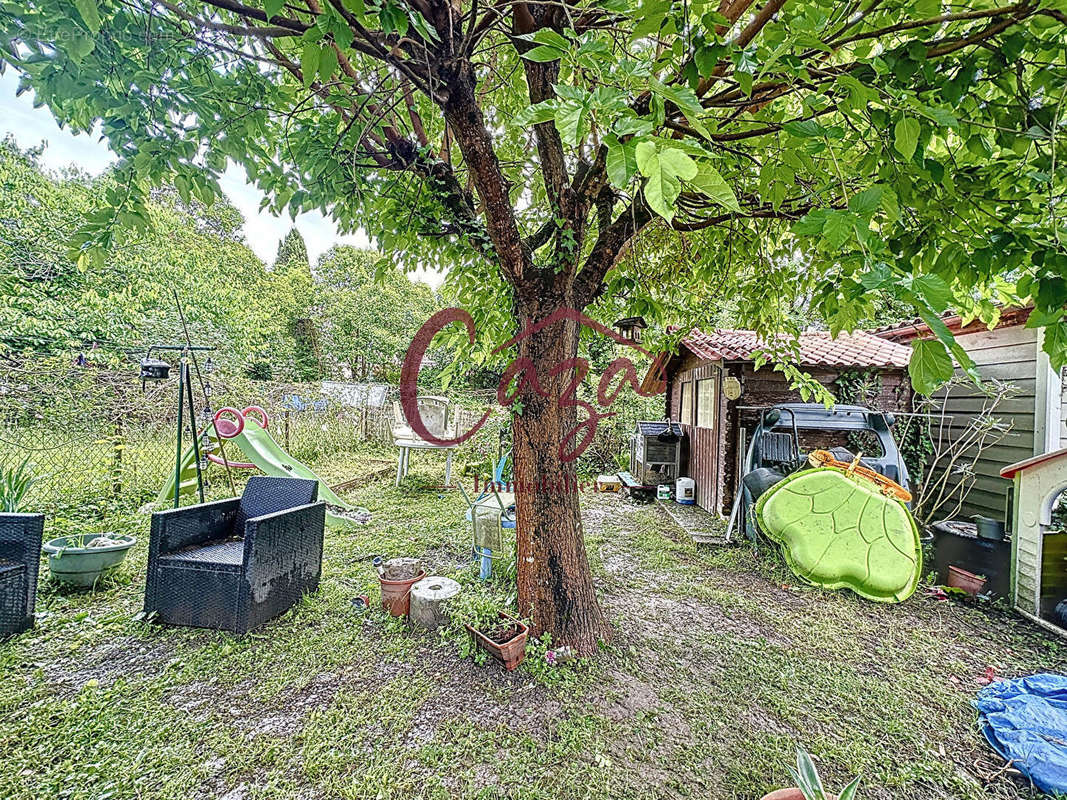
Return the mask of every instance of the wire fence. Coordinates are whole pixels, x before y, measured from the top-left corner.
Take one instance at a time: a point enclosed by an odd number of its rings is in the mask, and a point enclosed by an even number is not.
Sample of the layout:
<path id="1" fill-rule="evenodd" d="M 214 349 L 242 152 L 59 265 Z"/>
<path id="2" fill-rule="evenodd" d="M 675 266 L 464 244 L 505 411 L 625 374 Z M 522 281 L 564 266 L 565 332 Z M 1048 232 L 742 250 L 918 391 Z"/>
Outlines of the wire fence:
<path id="1" fill-rule="evenodd" d="M 36 480 L 24 505 L 70 516 L 118 506 L 137 507 L 154 500 L 173 472 L 177 453 L 177 368 L 166 381 L 141 384 L 134 370 L 114 370 L 85 364 L 45 362 L 0 365 L 0 470 L 9 470 L 26 461 Z M 194 376 L 193 385 L 198 431 L 212 418 L 206 408 L 261 406 L 268 414 L 270 434 L 295 459 L 311 466 L 329 457 L 373 445 L 391 446 L 396 387 L 376 386 L 369 390 L 344 392 L 341 398 L 324 395 L 321 384 L 290 384 L 211 375 L 204 375 L 204 388 Z M 459 426 L 469 426 L 479 415 L 460 409 Z M 191 430 L 186 418 L 182 447 L 192 445 Z"/>

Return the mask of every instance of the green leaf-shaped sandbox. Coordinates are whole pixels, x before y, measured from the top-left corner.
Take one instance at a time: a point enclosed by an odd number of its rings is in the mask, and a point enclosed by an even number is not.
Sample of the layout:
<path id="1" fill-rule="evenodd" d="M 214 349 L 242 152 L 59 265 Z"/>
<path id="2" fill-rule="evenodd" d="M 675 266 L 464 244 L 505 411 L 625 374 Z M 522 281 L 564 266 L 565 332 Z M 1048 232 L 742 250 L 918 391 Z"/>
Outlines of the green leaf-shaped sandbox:
<path id="1" fill-rule="evenodd" d="M 760 497 L 755 507 L 760 529 L 782 547 L 786 562 L 798 577 L 818 587 L 831 590 L 847 588 L 868 599 L 880 602 L 902 602 L 914 592 L 921 574 L 922 562 L 918 530 L 911 514 L 902 501 L 882 493 L 870 480 L 832 468 L 816 468 L 795 473 L 774 486 Z"/>

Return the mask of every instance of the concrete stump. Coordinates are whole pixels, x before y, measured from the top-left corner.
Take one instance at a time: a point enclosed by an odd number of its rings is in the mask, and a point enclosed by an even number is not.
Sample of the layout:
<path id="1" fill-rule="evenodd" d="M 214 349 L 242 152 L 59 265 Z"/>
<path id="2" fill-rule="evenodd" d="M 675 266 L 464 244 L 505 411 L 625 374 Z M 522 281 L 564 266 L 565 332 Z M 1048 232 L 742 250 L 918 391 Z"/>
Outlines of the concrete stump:
<path id="1" fill-rule="evenodd" d="M 460 585 L 455 581 L 446 577 L 430 576 L 419 581 L 412 586 L 410 594 L 410 621 L 431 631 L 448 623 L 447 601 L 456 596 L 460 591 Z"/>

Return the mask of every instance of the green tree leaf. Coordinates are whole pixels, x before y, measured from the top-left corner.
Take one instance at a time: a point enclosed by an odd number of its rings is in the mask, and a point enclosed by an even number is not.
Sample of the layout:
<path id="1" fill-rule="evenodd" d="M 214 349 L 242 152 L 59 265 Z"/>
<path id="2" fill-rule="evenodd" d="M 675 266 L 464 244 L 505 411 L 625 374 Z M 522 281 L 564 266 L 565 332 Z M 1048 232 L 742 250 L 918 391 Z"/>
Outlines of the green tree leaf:
<path id="1" fill-rule="evenodd" d="M 338 65 L 338 57 L 337 53 L 332 46 L 326 46 L 321 49 L 318 67 L 318 74 L 323 83 L 329 82 Z"/>
<path id="2" fill-rule="evenodd" d="M 79 33 L 71 36 L 66 44 L 66 51 L 70 56 L 72 61 L 77 64 L 81 64 L 85 57 L 89 55 L 95 49 L 95 43 L 93 38 Z"/>
<path id="3" fill-rule="evenodd" d="M 827 213 L 822 233 L 825 243 L 833 250 L 839 249 L 846 241 L 852 237 L 855 231 L 855 216 L 849 212 L 838 210 L 831 210 Z"/>
<path id="4" fill-rule="evenodd" d="M 702 193 L 730 211 L 740 213 L 741 209 L 733 190 L 718 171 L 708 163 L 702 162 L 699 166 L 699 171 L 690 181 L 692 185 Z"/>
<path id="5" fill-rule="evenodd" d="M 674 204 L 681 191 L 681 180 L 691 180 L 698 172 L 697 164 L 681 150 L 669 146 L 659 151 L 654 143 L 646 140 L 637 145 L 635 153 L 638 169 L 646 178 L 644 193 L 646 200 L 653 211 L 669 221 L 673 219 L 675 211 Z"/>
<path id="6" fill-rule="evenodd" d="M 1043 339 L 1043 349 L 1049 355 L 1052 368 L 1058 371 L 1062 370 L 1067 364 L 1067 323 L 1061 321 L 1048 327 L 1044 330 Z"/>
<path id="7" fill-rule="evenodd" d="M 814 209 L 793 224 L 792 229 L 793 233 L 800 236 L 816 236 L 822 233 L 828 216 L 831 210 L 827 209 Z"/>
<path id="8" fill-rule="evenodd" d="M 672 147 L 666 147 L 659 151 L 660 164 L 676 177 L 685 180 L 691 180 L 696 177 L 699 169 L 695 161 L 682 150 Z"/>
<path id="9" fill-rule="evenodd" d="M 285 0 L 264 0 L 263 5 L 268 21 L 269 21 L 275 16 L 279 14 L 285 3 Z"/>
<path id="10" fill-rule="evenodd" d="M 589 131 L 589 109 L 581 103 L 576 101 L 568 101 L 560 105 L 555 115 L 556 126 L 564 142 L 572 146 L 577 146 L 584 140 Z"/>
<path id="11" fill-rule="evenodd" d="M 906 159 L 911 159 L 915 152 L 920 131 L 920 123 L 912 117 L 903 117 L 896 124 L 894 130 L 894 148 Z"/>
<path id="12" fill-rule="evenodd" d="M 668 86 L 653 78 L 650 82 L 650 86 L 657 95 L 677 106 L 684 114 L 691 127 L 706 139 L 711 139 L 711 133 L 700 119 L 706 112 L 693 90 L 687 86 Z"/>
<path id="13" fill-rule="evenodd" d="M 528 60 L 536 62 L 550 62 L 560 60 L 566 52 L 550 45 L 540 45 L 524 53 L 522 57 Z"/>
<path id="14" fill-rule="evenodd" d="M 554 120 L 559 106 L 558 100 L 549 100 L 526 108 L 518 114 L 515 120 L 515 124 L 521 127 L 538 124 Z"/>
<path id="15" fill-rule="evenodd" d="M 318 71 L 322 50 L 321 46 L 316 42 L 306 42 L 303 47 L 301 57 L 301 71 L 305 88 L 309 88 L 315 79 Z"/>
<path id="16" fill-rule="evenodd" d="M 616 188 L 622 189 L 626 188 L 637 171 L 636 146 L 632 139 L 622 143 L 612 133 L 605 136 L 604 141 L 608 149 L 607 156 L 607 171 L 609 179 Z"/>
<path id="17" fill-rule="evenodd" d="M 848 204 L 849 210 L 865 218 L 869 219 L 880 206 L 883 195 L 883 187 L 876 185 L 856 194 L 850 199 Z"/>
<path id="18" fill-rule="evenodd" d="M 909 364 L 909 372 L 914 388 L 923 395 L 930 395 L 952 378 L 954 371 L 952 359 L 945 347 L 940 341 L 933 339 L 919 339 L 912 342 L 913 350 Z"/>
<path id="19" fill-rule="evenodd" d="M 92 33 L 98 34 L 102 26 L 102 21 L 99 12 L 98 4 L 97 0 L 75 0 L 74 4 L 81 18 Z"/>
<path id="20" fill-rule="evenodd" d="M 951 288 L 941 277 L 935 274 L 924 274 L 915 278 L 912 283 L 913 288 L 925 299 L 934 310 L 939 313 L 945 311 L 954 300 L 954 295 Z"/>

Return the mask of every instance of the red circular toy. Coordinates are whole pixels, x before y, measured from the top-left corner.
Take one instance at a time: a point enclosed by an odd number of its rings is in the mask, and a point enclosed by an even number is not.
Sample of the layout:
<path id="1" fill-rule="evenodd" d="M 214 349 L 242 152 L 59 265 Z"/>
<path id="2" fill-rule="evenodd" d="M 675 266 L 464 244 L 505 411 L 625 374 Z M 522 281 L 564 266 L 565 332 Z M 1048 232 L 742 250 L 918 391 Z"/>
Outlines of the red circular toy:
<path id="1" fill-rule="evenodd" d="M 231 407 L 222 407 L 214 414 L 214 421 L 215 429 L 220 438 L 225 439 L 230 439 L 235 437 L 243 431 L 245 424 L 244 416 L 237 410 Z M 229 415 L 232 419 L 224 417 L 223 415 Z"/>
<path id="2" fill-rule="evenodd" d="M 206 456 L 211 462 L 231 468 L 242 469 L 255 469 L 257 465 L 247 462 L 235 462 L 229 461 L 221 457 L 210 453 Z"/>
<path id="3" fill-rule="evenodd" d="M 259 424 L 262 429 L 267 429 L 269 425 L 269 418 L 267 412 L 262 407 L 255 405 L 251 405 L 246 407 L 242 410 L 241 414 L 246 417 L 251 413 L 257 415 L 259 418 Z"/>

